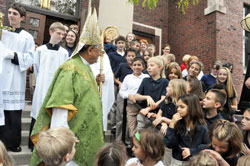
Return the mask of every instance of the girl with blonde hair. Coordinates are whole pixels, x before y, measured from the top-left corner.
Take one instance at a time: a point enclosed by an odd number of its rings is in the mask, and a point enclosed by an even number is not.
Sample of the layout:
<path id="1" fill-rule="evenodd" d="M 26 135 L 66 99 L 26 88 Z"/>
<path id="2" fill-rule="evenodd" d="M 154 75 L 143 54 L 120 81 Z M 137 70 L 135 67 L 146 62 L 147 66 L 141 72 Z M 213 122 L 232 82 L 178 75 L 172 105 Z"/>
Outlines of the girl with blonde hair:
<path id="1" fill-rule="evenodd" d="M 238 159 L 237 166 L 249 166 L 250 160 L 250 155 L 245 155 L 247 156 L 243 156 Z"/>
<path id="2" fill-rule="evenodd" d="M 173 116 L 176 112 L 176 107 L 177 101 L 179 97 L 184 95 L 187 94 L 187 86 L 186 82 L 182 79 L 174 79 L 170 81 L 167 88 L 166 89 L 166 96 L 165 100 L 161 102 L 159 106 L 160 108 L 157 114 L 150 116 L 154 116 L 157 118 L 153 121 L 153 125 L 156 126 L 160 124 L 162 125 L 161 130 L 161 132 L 164 136 L 166 133 L 167 125 L 169 125 Z"/>
<path id="3" fill-rule="evenodd" d="M 237 155 L 241 152 L 242 148 L 243 140 L 243 136 L 240 130 L 237 125 L 233 122 L 230 122 L 226 120 L 216 120 L 218 121 L 214 122 L 210 128 L 209 135 L 209 137 L 211 141 L 211 145 L 209 148 L 219 153 L 226 162 L 231 166 L 235 166 L 237 163 L 238 157 Z"/>
<path id="4" fill-rule="evenodd" d="M 0 166 L 14 166 L 13 159 L 9 156 L 7 151 L 3 143 L 2 142 L 1 140 L 0 143 Z"/>
<path id="5" fill-rule="evenodd" d="M 237 94 L 232 78 L 231 73 L 229 69 L 225 67 L 221 67 L 218 71 L 218 73 L 216 83 L 219 84 L 221 83 L 225 85 L 227 89 L 228 93 L 228 96 L 230 101 L 232 105 L 232 107 L 236 112 L 237 110 Z"/>
<path id="6" fill-rule="evenodd" d="M 191 160 L 190 166 L 219 166 L 217 161 L 210 153 L 203 151 L 202 150 L 199 154 L 192 157 Z"/>

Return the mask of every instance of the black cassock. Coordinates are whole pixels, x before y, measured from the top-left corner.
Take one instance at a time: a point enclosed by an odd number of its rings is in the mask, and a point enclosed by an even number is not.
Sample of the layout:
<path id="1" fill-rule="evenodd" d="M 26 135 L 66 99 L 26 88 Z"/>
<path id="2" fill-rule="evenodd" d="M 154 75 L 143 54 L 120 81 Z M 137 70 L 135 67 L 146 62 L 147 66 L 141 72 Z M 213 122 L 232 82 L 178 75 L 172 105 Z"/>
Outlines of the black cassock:
<path id="1" fill-rule="evenodd" d="M 242 92 L 241 95 L 240 100 L 238 106 L 238 110 L 239 108 L 242 112 L 243 111 L 248 108 L 250 108 L 250 89 L 247 88 L 245 84 L 245 82 L 250 76 L 250 61 L 249 59 L 248 64 L 247 70 L 243 84 Z"/>

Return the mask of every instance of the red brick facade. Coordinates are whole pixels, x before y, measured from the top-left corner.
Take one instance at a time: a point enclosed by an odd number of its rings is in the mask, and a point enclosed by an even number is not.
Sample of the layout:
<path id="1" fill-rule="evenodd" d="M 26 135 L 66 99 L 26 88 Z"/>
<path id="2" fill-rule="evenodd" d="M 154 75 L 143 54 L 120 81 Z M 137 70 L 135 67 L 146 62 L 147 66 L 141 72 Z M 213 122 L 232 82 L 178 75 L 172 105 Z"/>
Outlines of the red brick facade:
<path id="1" fill-rule="evenodd" d="M 240 25 L 240 22 L 243 18 L 243 2 L 238 0 L 236 1 L 225 1 L 225 5 L 227 9 L 227 13 L 226 14 L 222 14 L 218 12 L 216 14 L 216 57 L 223 62 L 229 62 L 233 63 L 234 67 L 233 77 L 234 85 L 235 83 L 237 89 L 238 95 L 240 95 L 244 79 L 243 70 L 243 56 L 242 58 L 243 52 L 243 31 Z M 247 2 L 250 3 L 250 1 Z"/>
<path id="2" fill-rule="evenodd" d="M 185 14 L 182 13 L 181 10 L 177 9 L 176 1 L 171 0 L 165 1 L 161 0 L 154 11 L 143 10 L 140 6 L 135 7 L 134 14 L 134 21 L 151 26 L 162 28 L 162 44 L 167 43 L 171 45 L 171 52 L 175 54 L 178 62 L 180 63 L 184 54 L 189 54 L 198 56 L 204 64 L 204 72 L 208 74 L 210 65 L 215 60 L 220 60 L 223 62 L 229 62 L 233 63 L 234 67 L 233 79 L 239 96 L 240 96 L 242 86 L 244 77 L 243 72 L 243 31 L 240 26 L 240 22 L 243 17 L 243 8 L 244 4 L 250 4 L 250 0 L 223 1 L 226 8 L 226 14 L 216 11 L 205 16 L 204 11 L 207 7 L 207 1 L 199 1 L 199 5 L 195 6 L 190 5 Z"/>
<path id="3" fill-rule="evenodd" d="M 133 21 L 154 27 L 156 27 L 162 29 L 162 44 L 168 43 L 168 1 L 164 0 L 160 0 L 158 3 L 157 7 L 153 10 L 149 10 L 145 8 L 145 9 L 138 5 L 135 5 L 134 8 L 134 16 Z M 142 26 L 134 25 L 133 26 L 133 30 L 139 30 L 142 32 L 150 34 L 153 34 L 155 33 L 153 29 L 147 28 Z M 159 44 L 159 36 L 156 36 L 155 41 L 156 46 L 156 50 L 158 51 L 159 47 L 158 42 Z M 157 53 L 158 55 L 158 52 L 156 52 Z"/>
<path id="4" fill-rule="evenodd" d="M 4 12 L 5 14 L 6 8 L 7 4 L 6 6 L 7 1 L 5 0 L 0 0 L 0 10 L 3 14 Z"/>
<path id="5" fill-rule="evenodd" d="M 175 2 L 169 2 L 169 20 L 168 18 L 169 25 L 169 43 L 171 46 L 172 51 L 176 56 L 178 61 L 181 62 L 184 54 L 196 55 L 205 64 L 205 71 L 207 71 L 209 67 L 207 64 L 209 64 L 216 59 L 216 12 L 206 16 L 204 14 L 204 10 L 207 5 L 207 1 L 200 1 L 198 6 L 191 6 L 186 10 L 186 14 L 183 14 L 180 10 L 176 8 Z"/>

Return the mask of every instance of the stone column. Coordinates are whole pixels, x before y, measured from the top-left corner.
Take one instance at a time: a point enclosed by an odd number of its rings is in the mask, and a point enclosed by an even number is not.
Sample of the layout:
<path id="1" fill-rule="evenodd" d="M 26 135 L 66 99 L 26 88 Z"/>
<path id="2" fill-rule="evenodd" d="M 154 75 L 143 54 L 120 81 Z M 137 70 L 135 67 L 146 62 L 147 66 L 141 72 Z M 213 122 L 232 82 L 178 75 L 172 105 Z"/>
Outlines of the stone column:
<path id="1" fill-rule="evenodd" d="M 226 8 L 224 4 L 224 0 L 207 0 L 207 7 L 204 11 L 204 14 L 207 15 L 209 14 L 217 11 L 225 14 L 226 12 Z"/>

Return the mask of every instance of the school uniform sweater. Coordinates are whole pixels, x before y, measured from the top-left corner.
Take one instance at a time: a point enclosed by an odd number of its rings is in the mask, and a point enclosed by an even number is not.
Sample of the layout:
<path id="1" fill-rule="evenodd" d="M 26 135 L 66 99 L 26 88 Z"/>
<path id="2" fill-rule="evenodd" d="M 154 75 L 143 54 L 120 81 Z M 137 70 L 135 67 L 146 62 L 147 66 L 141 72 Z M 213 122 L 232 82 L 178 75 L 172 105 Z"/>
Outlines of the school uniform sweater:
<path id="1" fill-rule="evenodd" d="M 164 138 L 165 145 L 169 148 L 173 149 L 172 150 L 172 157 L 177 160 L 182 161 L 186 161 L 190 158 L 183 159 L 182 152 L 183 151 L 182 148 L 185 147 L 190 149 L 190 152 L 191 156 L 196 154 L 198 153 L 207 147 L 207 144 L 209 144 L 208 130 L 206 125 L 200 125 L 196 127 L 194 135 L 191 138 L 191 135 L 189 131 L 181 131 L 179 132 L 175 129 L 177 128 L 168 128 L 167 131 L 166 135 Z"/>

